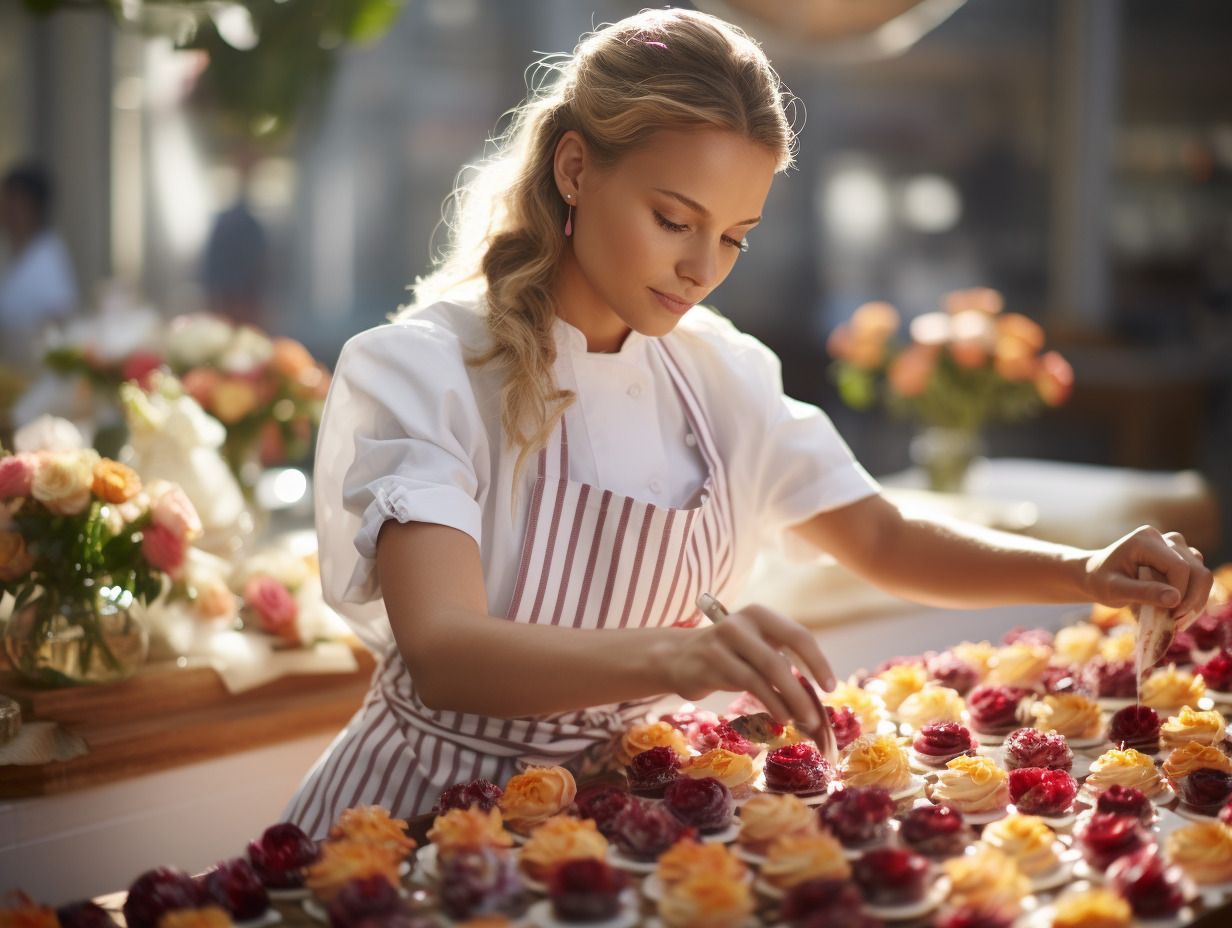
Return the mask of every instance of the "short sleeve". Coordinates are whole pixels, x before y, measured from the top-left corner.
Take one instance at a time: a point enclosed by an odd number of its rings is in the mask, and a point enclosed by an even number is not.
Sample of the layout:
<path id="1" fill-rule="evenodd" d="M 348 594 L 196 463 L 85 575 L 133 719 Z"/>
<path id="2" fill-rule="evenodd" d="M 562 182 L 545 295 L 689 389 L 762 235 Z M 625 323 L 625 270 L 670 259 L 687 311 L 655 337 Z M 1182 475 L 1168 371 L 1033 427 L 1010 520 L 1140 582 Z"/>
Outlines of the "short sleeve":
<path id="1" fill-rule="evenodd" d="M 488 440 L 457 336 L 439 324 L 415 319 L 374 328 L 351 339 L 342 350 L 323 414 L 315 465 L 315 502 L 323 587 L 327 602 L 349 619 L 366 642 L 363 625 L 385 610 L 362 607 L 380 599 L 375 560 L 377 537 L 385 520 L 429 522 L 454 527 L 481 541 L 482 514 L 480 495 L 489 482 Z"/>

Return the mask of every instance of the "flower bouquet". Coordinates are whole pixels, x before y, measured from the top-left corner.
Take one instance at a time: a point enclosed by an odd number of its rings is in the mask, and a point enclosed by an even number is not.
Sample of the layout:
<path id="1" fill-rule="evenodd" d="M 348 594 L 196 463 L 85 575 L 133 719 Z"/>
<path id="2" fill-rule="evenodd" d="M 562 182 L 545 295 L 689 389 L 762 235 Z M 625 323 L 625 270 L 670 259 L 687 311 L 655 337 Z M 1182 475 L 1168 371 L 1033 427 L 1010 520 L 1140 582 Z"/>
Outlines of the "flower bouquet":
<path id="1" fill-rule="evenodd" d="M 852 408 L 865 411 L 881 401 L 893 413 L 928 427 L 913 446 L 913 453 L 928 469 L 930 488 L 943 491 L 958 491 L 978 444 L 978 433 L 992 420 L 1019 420 L 1064 403 L 1072 392 L 1073 372 L 1067 361 L 1056 351 L 1043 352 L 1045 337 L 1042 327 L 1024 315 L 1003 312 L 1002 294 L 987 288 L 970 288 L 945 295 L 942 311 L 923 314 L 911 321 L 906 345 L 895 339 L 901 322 L 896 309 L 886 302 L 867 303 L 832 331 L 827 346 L 841 399 Z"/>
<path id="2" fill-rule="evenodd" d="M 109 681 L 130 675 L 144 661 L 149 640 L 138 609 L 161 594 L 164 574 L 174 579 L 183 571 L 189 545 L 202 531 L 196 511 L 178 486 L 161 481 L 144 488 L 138 475 L 126 465 L 99 456 L 92 450 L 9 453 L 0 459 L 0 598 L 11 593 L 15 600 L 5 636 L 5 650 L 16 671 L 31 681 L 56 685 Z"/>

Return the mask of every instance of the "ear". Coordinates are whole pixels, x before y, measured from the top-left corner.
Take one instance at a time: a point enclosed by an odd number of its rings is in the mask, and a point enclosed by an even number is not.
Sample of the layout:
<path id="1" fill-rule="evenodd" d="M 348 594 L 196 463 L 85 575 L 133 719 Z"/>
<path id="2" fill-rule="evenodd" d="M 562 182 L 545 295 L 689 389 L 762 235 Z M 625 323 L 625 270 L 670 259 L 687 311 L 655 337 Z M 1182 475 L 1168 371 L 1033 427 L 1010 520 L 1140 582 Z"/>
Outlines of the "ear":
<path id="1" fill-rule="evenodd" d="M 572 194 L 574 205 L 577 201 L 583 172 L 588 160 L 588 155 L 585 142 L 577 131 L 569 130 L 562 136 L 557 145 L 554 157 L 554 173 L 557 187 L 562 199 L 567 194 Z"/>

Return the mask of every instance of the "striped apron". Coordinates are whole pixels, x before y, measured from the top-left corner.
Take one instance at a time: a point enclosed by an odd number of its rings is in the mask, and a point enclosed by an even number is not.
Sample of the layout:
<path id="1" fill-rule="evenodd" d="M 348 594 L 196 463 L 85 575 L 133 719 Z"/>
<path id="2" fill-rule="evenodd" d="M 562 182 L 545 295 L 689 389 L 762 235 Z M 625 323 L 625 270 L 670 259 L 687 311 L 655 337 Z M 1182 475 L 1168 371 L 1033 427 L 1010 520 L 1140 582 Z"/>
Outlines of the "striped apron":
<path id="1" fill-rule="evenodd" d="M 695 509 L 668 509 L 570 480 L 568 434 L 563 419 L 540 454 L 517 581 L 506 618 L 511 621 L 588 629 L 693 626 L 702 620 L 694 601 L 705 590 L 722 598 L 732 574 L 734 533 L 726 474 L 702 405 L 671 351 L 658 339 L 652 339 L 677 391 L 708 471 Z M 305 778 L 283 816 L 319 839 L 344 808 L 375 803 L 401 818 L 427 813 L 447 786 L 482 778 L 500 785 L 528 765 L 564 765 L 580 776 L 601 766 L 621 733 L 640 720 L 659 697 L 544 716 L 507 719 L 428 709 L 419 698 L 405 662 L 394 648 L 381 659 L 363 706 Z"/>

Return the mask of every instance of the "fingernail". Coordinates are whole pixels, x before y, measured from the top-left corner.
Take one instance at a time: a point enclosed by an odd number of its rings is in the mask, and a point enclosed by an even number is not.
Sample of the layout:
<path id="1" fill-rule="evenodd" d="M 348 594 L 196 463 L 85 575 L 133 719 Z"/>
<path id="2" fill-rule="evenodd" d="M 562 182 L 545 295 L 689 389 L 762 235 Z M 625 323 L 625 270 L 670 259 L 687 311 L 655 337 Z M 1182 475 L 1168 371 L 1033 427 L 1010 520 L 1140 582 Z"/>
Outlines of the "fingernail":
<path id="1" fill-rule="evenodd" d="M 1180 600 L 1180 593 L 1171 589 L 1164 592 L 1161 597 L 1161 603 L 1165 606 L 1172 607 L 1178 604 Z"/>
<path id="2" fill-rule="evenodd" d="M 835 688 L 837 684 L 835 677 L 831 676 L 826 678 L 823 684 L 823 688 L 828 692 L 832 692 Z"/>

